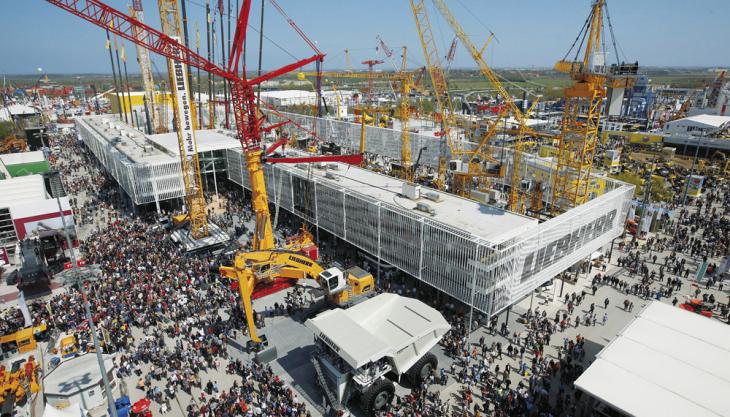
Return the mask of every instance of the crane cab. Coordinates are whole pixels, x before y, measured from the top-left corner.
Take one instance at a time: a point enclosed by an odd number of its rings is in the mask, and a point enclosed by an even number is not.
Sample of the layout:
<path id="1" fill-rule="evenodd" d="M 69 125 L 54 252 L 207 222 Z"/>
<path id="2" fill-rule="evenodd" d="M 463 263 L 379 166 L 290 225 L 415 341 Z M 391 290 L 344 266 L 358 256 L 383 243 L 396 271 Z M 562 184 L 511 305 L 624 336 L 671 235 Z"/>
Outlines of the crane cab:
<path id="1" fill-rule="evenodd" d="M 342 305 L 362 296 L 366 296 L 373 292 L 374 288 L 374 280 L 372 274 L 359 267 L 352 267 L 343 272 L 338 268 L 334 267 L 326 270 L 319 274 L 318 279 L 320 285 L 324 290 L 329 301 L 337 305 Z"/>
<path id="2" fill-rule="evenodd" d="M 318 279 L 320 285 L 324 290 L 327 295 L 332 295 L 342 291 L 347 287 L 346 283 L 343 276 L 343 272 L 338 268 L 333 267 L 328 269 L 324 271 L 319 274 Z"/>

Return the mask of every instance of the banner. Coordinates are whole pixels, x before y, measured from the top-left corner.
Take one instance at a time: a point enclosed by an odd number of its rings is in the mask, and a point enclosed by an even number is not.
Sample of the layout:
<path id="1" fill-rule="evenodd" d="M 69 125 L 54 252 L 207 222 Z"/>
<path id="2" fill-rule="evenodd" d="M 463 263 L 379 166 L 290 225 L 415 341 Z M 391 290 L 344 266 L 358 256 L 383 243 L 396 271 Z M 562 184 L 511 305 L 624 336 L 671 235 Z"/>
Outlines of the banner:
<path id="1" fill-rule="evenodd" d="M 626 219 L 624 215 L 628 210 L 633 189 L 626 186 L 626 190 L 617 190 L 570 210 L 563 214 L 540 224 L 537 235 L 527 239 L 521 246 L 516 261 L 516 275 L 511 292 L 512 303 L 528 293 L 533 289 L 591 255 L 622 233 Z"/>
<path id="2" fill-rule="evenodd" d="M 18 298 L 19 309 L 21 310 L 24 320 L 24 327 L 28 327 L 32 325 L 32 321 L 30 313 L 24 296 L 24 292 L 20 290 Z"/>
<path id="3" fill-rule="evenodd" d="M 689 185 L 688 186 L 687 193 L 689 197 L 700 197 L 704 181 L 705 176 L 694 175 L 690 175 L 692 176 L 688 176 Z"/>
<path id="4" fill-rule="evenodd" d="M 180 59 L 172 59 L 172 67 L 174 72 L 173 83 L 172 87 L 176 98 L 175 102 L 177 122 L 178 136 L 181 140 L 180 155 L 182 160 L 187 162 L 187 164 L 192 164 L 196 153 L 196 148 L 192 109 L 192 99 L 189 95 L 189 89 L 186 65 Z M 189 175 L 188 181 L 191 186 L 196 185 L 196 180 L 194 177 L 194 169 L 182 170 Z M 174 54 L 182 58 L 182 51 L 175 49 Z M 181 40 L 175 36 L 171 38 L 177 41 Z"/>
<path id="5" fill-rule="evenodd" d="M 654 208 L 647 208 L 644 210 L 641 227 L 641 232 L 644 233 L 649 233 L 650 231 L 651 226 L 654 212 Z"/>

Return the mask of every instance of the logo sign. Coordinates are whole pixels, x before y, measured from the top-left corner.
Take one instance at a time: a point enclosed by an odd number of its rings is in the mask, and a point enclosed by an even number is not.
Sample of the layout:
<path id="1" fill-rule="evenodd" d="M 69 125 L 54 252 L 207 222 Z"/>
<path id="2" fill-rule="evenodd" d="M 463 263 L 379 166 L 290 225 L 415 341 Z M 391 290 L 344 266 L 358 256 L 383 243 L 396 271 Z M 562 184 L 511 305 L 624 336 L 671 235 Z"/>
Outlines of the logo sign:
<path id="1" fill-rule="evenodd" d="M 545 246 L 525 256 L 521 279 L 523 281 L 530 278 L 534 274 L 554 264 L 563 258 L 571 254 L 580 248 L 585 244 L 599 237 L 612 229 L 617 210 L 615 209 L 551 242 Z"/>
<path id="2" fill-rule="evenodd" d="M 6 265 L 9 264 L 9 260 L 7 252 L 5 248 L 1 247 L 0 248 L 0 266 Z"/>
<path id="3" fill-rule="evenodd" d="M 323 333 L 320 333 L 319 338 L 331 348 L 336 352 L 340 353 L 340 347 L 333 341 Z"/>
<path id="4" fill-rule="evenodd" d="M 77 260 L 77 264 L 76 262 L 77 267 L 82 267 L 86 266 L 86 261 L 84 260 Z M 67 270 L 72 268 L 72 262 L 68 262 L 64 263 L 64 270 Z"/>
<path id="5" fill-rule="evenodd" d="M 195 146 L 195 140 L 193 122 L 191 97 L 189 95 L 187 71 L 186 67 L 180 59 L 172 59 L 173 75 L 173 87 L 177 105 L 176 113 L 178 124 L 178 135 L 181 136 L 183 145 L 181 151 L 181 157 L 190 162 L 192 161 L 196 151 Z M 178 49 L 173 49 L 173 55 L 182 58 L 182 52 Z M 172 38 L 179 42 L 179 38 L 174 37 Z"/>

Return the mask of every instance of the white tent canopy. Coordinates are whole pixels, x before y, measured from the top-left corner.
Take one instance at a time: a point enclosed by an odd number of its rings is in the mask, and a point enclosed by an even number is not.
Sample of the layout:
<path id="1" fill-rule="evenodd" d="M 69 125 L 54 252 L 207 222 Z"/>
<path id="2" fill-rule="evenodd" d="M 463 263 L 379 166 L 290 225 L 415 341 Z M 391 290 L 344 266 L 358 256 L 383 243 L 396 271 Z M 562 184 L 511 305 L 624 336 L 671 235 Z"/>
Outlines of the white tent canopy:
<path id="1" fill-rule="evenodd" d="M 594 363 L 574 382 L 578 388 L 625 414 L 637 417 L 672 416 L 730 416 L 730 337 L 730 327 L 718 321 L 659 302 L 652 302 L 610 343 L 598 354 Z"/>

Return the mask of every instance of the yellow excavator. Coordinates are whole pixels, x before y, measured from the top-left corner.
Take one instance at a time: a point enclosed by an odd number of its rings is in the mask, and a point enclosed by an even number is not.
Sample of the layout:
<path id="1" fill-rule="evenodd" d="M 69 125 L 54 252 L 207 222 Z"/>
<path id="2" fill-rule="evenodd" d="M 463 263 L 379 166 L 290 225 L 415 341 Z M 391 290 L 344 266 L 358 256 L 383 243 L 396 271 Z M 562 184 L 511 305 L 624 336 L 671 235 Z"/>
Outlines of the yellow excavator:
<path id="1" fill-rule="evenodd" d="M 26 400 L 27 392 L 26 388 L 29 388 L 31 393 L 35 394 L 41 390 L 37 380 L 37 373 L 40 366 L 35 360 L 32 354 L 26 361 L 21 360 L 13 363 L 9 369 L 4 365 L 0 365 L 0 406 L 3 415 L 12 415 L 15 405 L 22 403 Z"/>
<path id="2" fill-rule="evenodd" d="M 223 266 L 219 268 L 220 274 L 230 279 L 237 281 L 247 321 L 251 341 L 257 344 L 264 342 L 256 333 L 252 304 L 252 295 L 255 287 L 260 283 L 270 282 L 277 278 L 302 279 L 308 278 L 316 280 L 325 293 L 328 301 L 334 305 L 343 306 L 355 299 L 373 292 L 374 288 L 374 280 L 371 274 L 357 267 L 351 268 L 343 272 L 338 268 L 333 267 L 325 270 L 321 265 L 299 252 L 280 250 L 259 250 L 261 251 L 240 252 L 236 255 L 233 266 Z"/>

